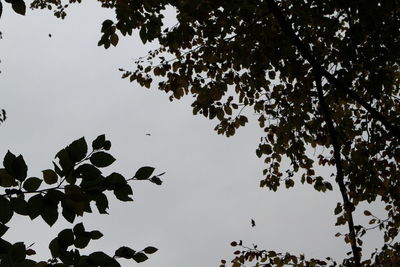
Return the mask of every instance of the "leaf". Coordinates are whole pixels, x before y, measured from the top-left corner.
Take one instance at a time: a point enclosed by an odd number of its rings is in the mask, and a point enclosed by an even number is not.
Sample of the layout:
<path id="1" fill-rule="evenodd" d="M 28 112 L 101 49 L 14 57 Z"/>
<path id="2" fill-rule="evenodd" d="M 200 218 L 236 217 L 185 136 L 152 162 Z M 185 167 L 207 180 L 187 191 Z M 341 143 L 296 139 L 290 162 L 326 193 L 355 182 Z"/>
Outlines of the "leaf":
<path id="1" fill-rule="evenodd" d="M 9 173 L 12 175 L 14 175 L 13 170 L 13 165 L 16 158 L 16 156 L 12 153 L 9 151 L 8 150 L 3 160 L 3 165 L 4 167 L 7 171 Z"/>
<path id="2" fill-rule="evenodd" d="M 342 207 L 340 203 L 337 203 L 337 205 L 334 211 L 334 214 L 337 215 L 342 212 Z"/>
<path id="3" fill-rule="evenodd" d="M 158 249 L 154 247 L 150 246 L 146 247 L 143 251 L 147 254 L 152 254 L 158 251 Z"/>
<path id="4" fill-rule="evenodd" d="M 20 181 L 24 181 L 27 175 L 27 166 L 21 154 L 17 157 L 9 151 L 8 151 L 5 156 L 3 162 L 3 164 L 5 168 L 10 175 L 14 176 L 14 178 Z"/>
<path id="5" fill-rule="evenodd" d="M 21 15 L 25 15 L 26 11 L 26 6 L 24 1 L 22 0 L 16 0 L 12 1 L 12 7 L 15 12 Z"/>
<path id="6" fill-rule="evenodd" d="M 90 158 L 90 162 L 97 167 L 104 168 L 102 167 L 106 167 L 112 164 L 115 160 L 115 158 L 111 155 L 105 152 L 101 151 L 93 154 Z"/>
<path id="7" fill-rule="evenodd" d="M 42 171 L 43 175 L 43 179 L 46 183 L 50 185 L 56 183 L 58 181 L 58 177 L 56 173 L 52 170 L 51 169 L 47 169 Z"/>
<path id="8" fill-rule="evenodd" d="M 150 180 L 151 182 L 157 185 L 161 185 L 162 184 L 162 180 L 158 177 L 157 176 L 153 176 Z"/>
<path id="9" fill-rule="evenodd" d="M 26 179 L 27 175 L 27 166 L 22 156 L 23 155 L 19 155 L 15 160 L 13 163 L 13 168 L 14 174 L 16 179 L 22 182 Z"/>
<path id="10" fill-rule="evenodd" d="M 126 184 L 128 184 L 127 183 L 126 179 L 120 174 L 115 172 L 106 177 L 106 180 L 107 184 L 111 186 L 110 188 L 114 190 L 120 188 Z"/>
<path id="11" fill-rule="evenodd" d="M 110 256 L 109 256 L 103 252 L 93 252 L 95 253 L 91 253 L 88 258 L 88 263 L 97 266 L 106 266 L 114 261 L 113 260 Z"/>
<path id="12" fill-rule="evenodd" d="M 28 212 L 29 216 L 32 220 L 34 219 L 41 214 L 44 208 L 44 200 L 43 196 L 39 193 L 30 198 L 28 201 Z"/>
<path id="13" fill-rule="evenodd" d="M 31 192 L 36 191 L 40 186 L 42 182 L 42 180 L 38 178 L 34 177 L 32 177 L 27 179 L 26 179 L 24 183 L 23 182 L 23 187 L 26 191 Z"/>
<path id="14" fill-rule="evenodd" d="M 0 226 L 0 237 L 4 235 L 7 231 L 9 228 L 9 227 L 4 224 L 1 223 Z"/>
<path id="15" fill-rule="evenodd" d="M 117 46 L 119 39 L 118 35 L 114 33 L 114 35 L 113 33 L 110 37 L 110 42 L 114 47 Z"/>
<path id="16" fill-rule="evenodd" d="M 58 218 L 58 206 L 56 205 L 45 205 L 41 213 L 41 216 L 44 221 L 50 226 L 54 225 Z"/>
<path id="17" fill-rule="evenodd" d="M 100 194 L 95 197 L 96 208 L 97 207 L 100 214 L 108 214 L 107 211 L 108 207 L 108 200 L 105 194 Z"/>
<path id="18" fill-rule="evenodd" d="M 26 248 L 23 242 L 18 242 L 14 244 L 13 244 L 10 251 L 10 256 L 13 262 L 20 262 L 24 260 L 26 256 Z"/>
<path id="19" fill-rule="evenodd" d="M 67 149 L 63 149 L 59 151 L 56 156 L 59 160 L 59 163 L 62 169 L 62 171 L 63 175 L 67 175 L 73 169 L 74 165 L 74 164 L 69 154 L 66 150 Z"/>
<path id="20" fill-rule="evenodd" d="M 81 138 L 74 141 L 67 147 L 67 150 L 71 158 L 74 162 L 78 162 L 82 160 L 86 157 L 87 151 L 88 149 L 86 141 L 84 137 L 81 137 Z"/>
<path id="21" fill-rule="evenodd" d="M 132 259 L 136 252 L 132 249 L 128 247 L 123 246 L 123 247 L 118 248 L 115 252 L 115 256 L 124 258 L 128 259 Z"/>
<path id="22" fill-rule="evenodd" d="M 136 253 L 132 258 L 134 260 L 138 263 L 146 261 L 149 258 L 146 255 L 146 254 L 139 252 L 140 253 Z"/>
<path id="23" fill-rule="evenodd" d="M 63 216 L 68 222 L 73 223 L 76 216 L 76 212 L 73 210 L 69 208 L 63 206 L 62 214 Z"/>
<path id="24" fill-rule="evenodd" d="M 149 178 L 152 174 L 154 170 L 154 168 L 152 167 L 146 166 L 144 167 L 140 167 L 142 168 L 138 169 L 134 177 L 139 180 L 145 180 Z"/>
<path id="25" fill-rule="evenodd" d="M 12 209 L 13 209 L 15 213 L 22 215 L 28 215 L 28 205 L 26 201 L 22 198 L 18 197 L 19 198 L 11 198 L 10 202 L 11 202 Z"/>
<path id="26" fill-rule="evenodd" d="M 60 248 L 57 236 L 56 238 L 55 238 L 49 243 L 49 247 L 52 257 L 55 258 L 59 256 L 60 254 Z"/>
<path id="27" fill-rule="evenodd" d="M 90 238 L 94 240 L 100 239 L 103 235 L 100 231 L 94 230 L 95 231 L 91 231 L 90 234 Z"/>
<path id="28" fill-rule="evenodd" d="M 79 236 L 85 233 L 85 229 L 83 223 L 79 223 L 77 224 L 73 227 L 73 231 L 76 236 Z"/>
<path id="29" fill-rule="evenodd" d="M 100 135 L 92 142 L 92 146 L 93 150 L 95 150 L 102 149 L 104 146 L 106 139 L 105 140 L 105 135 L 103 134 L 101 135 Z"/>
<path id="30" fill-rule="evenodd" d="M 0 169 L 0 186 L 3 187 L 9 187 L 16 186 L 19 184 L 15 181 L 17 180 L 9 174 L 6 170 L 7 169 Z"/>
<path id="31" fill-rule="evenodd" d="M 372 215 L 370 211 L 366 210 L 364 212 L 365 217 L 366 216 L 371 216 Z"/>
<path id="32" fill-rule="evenodd" d="M 0 222 L 4 224 L 5 224 L 8 222 L 9 222 L 13 215 L 13 210 L 10 201 L 3 196 L 0 196 Z"/>
<path id="33" fill-rule="evenodd" d="M 96 178 L 100 176 L 102 172 L 96 167 L 90 164 L 81 164 L 75 171 L 77 177 L 80 177 L 86 180 L 91 180 Z"/>
<path id="34" fill-rule="evenodd" d="M 58 239 L 59 246 L 66 249 L 68 247 L 74 244 L 74 239 L 75 241 L 74 235 L 72 229 L 64 229 L 59 233 L 57 237 Z"/>
<path id="35" fill-rule="evenodd" d="M 74 246 L 81 249 L 86 248 L 90 241 L 90 236 L 80 235 L 82 236 L 80 236 L 75 239 Z"/>
<path id="36" fill-rule="evenodd" d="M 106 150 L 110 150 L 111 146 L 111 142 L 107 140 L 106 142 L 105 140 L 104 146 L 105 151 Z"/>
<path id="37" fill-rule="evenodd" d="M 114 189 L 114 193 L 117 198 L 122 201 L 132 201 L 134 200 L 130 197 L 129 196 L 133 194 L 132 188 L 127 184 L 125 184 L 125 185 L 115 190 Z"/>

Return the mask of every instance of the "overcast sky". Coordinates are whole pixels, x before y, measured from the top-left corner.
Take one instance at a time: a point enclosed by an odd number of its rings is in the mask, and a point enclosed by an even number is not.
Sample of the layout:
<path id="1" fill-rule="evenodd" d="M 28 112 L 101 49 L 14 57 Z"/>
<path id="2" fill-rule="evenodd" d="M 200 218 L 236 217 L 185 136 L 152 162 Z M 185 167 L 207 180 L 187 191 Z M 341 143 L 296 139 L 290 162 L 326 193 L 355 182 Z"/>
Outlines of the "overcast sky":
<path id="1" fill-rule="evenodd" d="M 119 67 L 134 69 L 133 59 L 145 55 L 147 50 L 157 44 L 142 45 L 137 35 L 130 38 L 121 38 L 118 47 L 106 50 L 97 46 L 102 20 L 114 17 L 110 10 L 103 10 L 94 3 L 87 3 L 71 8 L 65 21 L 57 19 L 49 12 L 29 10 L 24 18 L 11 12 L 9 4 L 5 4 L 5 10 L 0 22 L 3 38 L 0 42 L 0 70 L 0 108 L 6 109 L 9 118 L 0 127 L 0 159 L 9 150 L 24 157 L 29 167 L 29 176 L 40 176 L 41 170 L 51 168 L 55 153 L 72 141 L 83 136 L 90 142 L 98 135 L 104 133 L 112 142 L 111 152 L 117 160 L 105 173 L 119 172 L 130 178 L 140 166 L 154 166 L 158 173 L 166 171 L 161 187 L 146 182 L 134 183 L 134 202 L 123 203 L 112 200 L 108 216 L 93 214 L 77 218 L 76 223 L 83 221 L 89 230 L 99 229 L 105 237 L 91 243 L 88 251 L 102 250 L 111 253 L 122 244 L 139 250 L 151 244 L 160 250 L 139 266 L 147 267 L 170 266 L 176 267 L 185 266 L 197 267 L 217 266 L 222 258 L 231 259 L 233 250 L 229 245 L 231 241 L 241 239 L 247 244 L 257 243 L 260 248 L 297 253 L 305 253 L 308 258 L 330 256 L 341 258 L 350 248 L 345 246 L 341 238 L 335 238 L 334 234 L 345 229 L 334 227 L 335 218 L 333 210 L 339 199 L 339 192 L 317 193 L 309 186 L 296 183 L 296 188 L 289 190 L 282 189 L 275 193 L 258 187 L 264 165 L 254 154 L 262 132 L 257 126 L 255 117 L 232 138 L 217 135 L 213 130 L 216 122 L 192 114 L 190 96 L 181 101 L 170 102 L 167 95 L 154 88 L 146 89 L 120 78 Z M 32 222 L 20 216 L 14 216 L 5 238 L 14 242 L 23 241 L 28 245 L 32 243 L 39 256 L 48 257 L 47 243 L 61 230 L 70 226 L 62 217 L 51 229 L 39 218 Z M 250 219 L 255 218 L 256 227 L 251 228 Z M 123 266 L 136 265 L 130 262 L 123 262 Z"/>

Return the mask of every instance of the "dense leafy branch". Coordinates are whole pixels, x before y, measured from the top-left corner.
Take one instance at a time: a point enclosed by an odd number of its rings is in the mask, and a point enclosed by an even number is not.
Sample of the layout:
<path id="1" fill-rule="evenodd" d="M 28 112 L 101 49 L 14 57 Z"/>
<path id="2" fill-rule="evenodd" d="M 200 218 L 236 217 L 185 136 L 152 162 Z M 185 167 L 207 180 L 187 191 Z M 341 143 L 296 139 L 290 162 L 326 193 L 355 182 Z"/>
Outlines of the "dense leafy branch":
<path id="1" fill-rule="evenodd" d="M 400 138 L 400 128 L 395 124 L 390 123 L 387 118 L 370 105 L 361 97 L 356 93 L 347 87 L 330 73 L 325 69 L 322 66 L 317 60 L 308 46 L 301 41 L 292 28 L 287 20 L 285 15 L 283 14 L 275 0 L 267 0 L 270 9 L 276 18 L 283 31 L 290 38 L 293 43 L 299 50 L 302 56 L 309 61 L 313 68 L 319 72 L 327 79 L 329 83 L 333 84 L 337 89 L 341 91 L 355 101 L 362 105 L 365 109 L 369 111 L 374 118 L 378 120 L 386 127 L 388 131 L 391 131 L 396 138 Z M 375 90 L 379 90 L 378 88 Z"/>
<path id="2" fill-rule="evenodd" d="M 27 178 L 28 169 L 22 156 L 16 156 L 9 151 L 5 156 L 3 162 L 4 168 L 0 169 L 0 187 L 4 188 L 4 193 L 0 194 L 0 237 L 8 230 L 7 224 L 15 214 L 26 216 L 33 220 L 39 216 L 51 227 L 59 218 L 59 207 L 62 211 L 62 216 L 69 222 L 73 224 L 76 218 L 92 211 L 91 205 L 95 204 L 100 214 L 107 214 L 108 206 L 107 192 L 113 192 L 116 198 L 122 201 L 132 201 L 131 196 L 133 192 L 129 182 L 135 180 L 147 180 L 158 185 L 162 183 L 158 175 L 153 175 L 154 168 L 146 166 L 138 169 L 132 178 L 126 179 L 120 174 L 114 172 L 104 177 L 100 168 L 109 167 L 115 160 L 113 156 L 107 152 L 111 146 L 111 142 L 105 139 L 105 135 L 100 135 L 92 143 L 92 151 L 88 153 L 88 145 L 83 137 L 73 142 L 68 146 L 58 152 L 56 156 L 58 163 L 53 162 L 54 168 L 42 171 L 42 178 L 32 177 Z M 147 254 L 155 253 L 158 249 L 150 247 L 137 251 L 127 247 L 122 247 L 116 250 L 112 257 L 103 252 L 94 252 L 88 255 L 82 254 L 80 250 L 86 247 L 91 240 L 96 240 L 104 236 L 98 230 L 86 231 L 82 223 L 78 223 L 71 229 L 64 229 L 50 242 L 49 247 L 52 257 L 47 261 L 36 262 L 26 257 L 37 253 L 30 247 L 26 247 L 23 242 L 12 243 L 0 238 L 0 261 L 2 266 L 40 267 L 51 266 L 68 266 L 91 267 L 99 266 L 116 267 L 121 266 L 116 259 L 121 257 L 139 262 L 147 260 Z M 49 185 L 57 184 L 52 187 L 40 188 L 43 182 Z M 28 199 L 29 194 L 34 194 Z"/>

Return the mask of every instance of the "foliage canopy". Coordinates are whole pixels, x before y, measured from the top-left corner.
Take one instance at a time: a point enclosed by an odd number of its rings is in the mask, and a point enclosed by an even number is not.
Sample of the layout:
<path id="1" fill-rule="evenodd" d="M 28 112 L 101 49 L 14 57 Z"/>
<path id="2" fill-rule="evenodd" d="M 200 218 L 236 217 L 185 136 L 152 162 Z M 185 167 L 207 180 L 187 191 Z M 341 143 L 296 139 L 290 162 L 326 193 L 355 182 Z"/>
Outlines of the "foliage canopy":
<path id="1" fill-rule="evenodd" d="M 143 43 L 157 41 L 160 47 L 135 62 L 136 69 L 130 71 L 122 70 L 123 76 L 148 88 L 157 80 L 159 90 L 165 91 L 173 101 L 187 95 L 194 95 L 193 112 L 218 121 L 216 131 L 229 137 L 249 121 L 243 111 L 249 108 L 257 114 L 259 125 L 266 132 L 255 153 L 267 163 L 260 186 L 276 191 L 282 183 L 288 188 L 295 185 L 296 179 L 312 185 L 318 191 L 332 190 L 332 181 L 336 181 L 343 200 L 334 211 L 337 216 L 336 225 L 348 224 L 348 233 L 343 234 L 345 241 L 351 245 L 351 256 L 342 262 L 342 266 L 379 266 L 400 264 L 400 243 L 395 241 L 400 224 L 400 168 L 400 96 L 399 92 L 400 74 L 399 68 L 400 48 L 400 4 L 399 0 L 357 1 L 285 1 L 265 0 L 261 1 L 153 0 L 98 0 L 103 7 L 115 10 L 115 19 L 103 21 L 99 45 L 104 47 L 117 46 L 120 35 L 131 35 L 137 28 Z M 332 261 L 308 260 L 288 254 L 248 248 L 238 252 L 232 263 L 235 267 L 256 260 L 258 265 L 337 265 Z M 385 204 L 386 218 L 378 218 L 369 211 L 364 212 L 365 216 L 372 216 L 370 227 L 356 224 L 353 214 L 358 205 L 365 202 L 381 201 Z M 385 245 L 370 256 L 362 254 L 362 237 L 368 230 L 378 227 L 383 233 Z M 56 16 L 64 18 L 67 4 L 81 1 L 34 0 L 31 7 L 53 9 Z M 165 28 L 163 12 L 168 5 L 176 10 L 178 23 L 172 27 Z M 314 170 L 318 166 L 335 166 L 334 179 L 323 177 Z M 282 160 L 290 160 L 290 169 L 281 169 Z M 11 2 L 16 12 L 24 13 L 14 7 L 20 0 Z"/>

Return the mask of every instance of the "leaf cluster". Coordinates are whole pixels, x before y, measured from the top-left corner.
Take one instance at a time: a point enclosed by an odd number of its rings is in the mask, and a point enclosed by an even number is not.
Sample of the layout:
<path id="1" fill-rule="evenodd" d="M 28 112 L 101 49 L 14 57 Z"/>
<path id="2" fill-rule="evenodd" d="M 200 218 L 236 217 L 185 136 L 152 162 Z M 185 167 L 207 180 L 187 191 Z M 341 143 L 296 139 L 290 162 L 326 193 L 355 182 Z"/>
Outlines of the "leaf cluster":
<path id="1" fill-rule="evenodd" d="M 8 151 L 4 158 L 3 163 L 4 168 L 0 168 L 0 186 L 4 191 L 0 196 L 0 236 L 4 235 L 8 228 L 7 224 L 15 214 L 26 216 L 33 220 L 40 216 L 49 226 L 55 225 L 61 214 L 69 223 L 74 223 L 77 217 L 81 217 L 86 213 L 92 213 L 95 206 L 100 214 L 107 214 L 109 206 L 108 197 L 111 191 L 119 201 L 132 201 L 132 188 L 129 182 L 135 180 L 147 180 L 160 186 L 161 181 L 158 175 L 152 175 L 154 168 L 150 167 L 143 167 L 138 169 L 134 177 L 127 179 L 120 174 L 115 172 L 105 176 L 101 169 L 109 166 L 116 160 L 109 152 L 112 143 L 101 134 L 92 143 L 90 152 L 87 143 L 83 137 L 74 141 L 56 154 L 56 161 L 53 161 L 53 168 L 44 170 L 41 177 L 28 177 L 28 168 L 22 155 L 17 156 Z M 80 250 L 86 247 L 90 241 L 100 239 L 104 235 L 97 230 L 86 231 L 82 223 L 78 223 L 71 229 L 64 229 L 49 244 L 52 258 L 47 261 L 35 262 L 27 257 L 36 253 L 34 250 L 26 247 L 23 242 L 12 244 L 0 237 L 0 256 L 1 266 L 41 267 L 48 266 L 79 266 L 83 267 L 100 266 L 116 267 L 121 265 L 117 262 L 116 257 L 122 257 L 131 259 L 137 262 L 141 262 L 147 259 L 146 254 L 153 254 L 157 249 L 153 247 L 148 247 L 141 251 L 135 251 L 126 247 L 119 248 L 111 257 L 103 252 L 94 252 L 88 255 L 81 254 Z M 128 249 L 130 251 L 129 258 L 126 253 Z"/>

